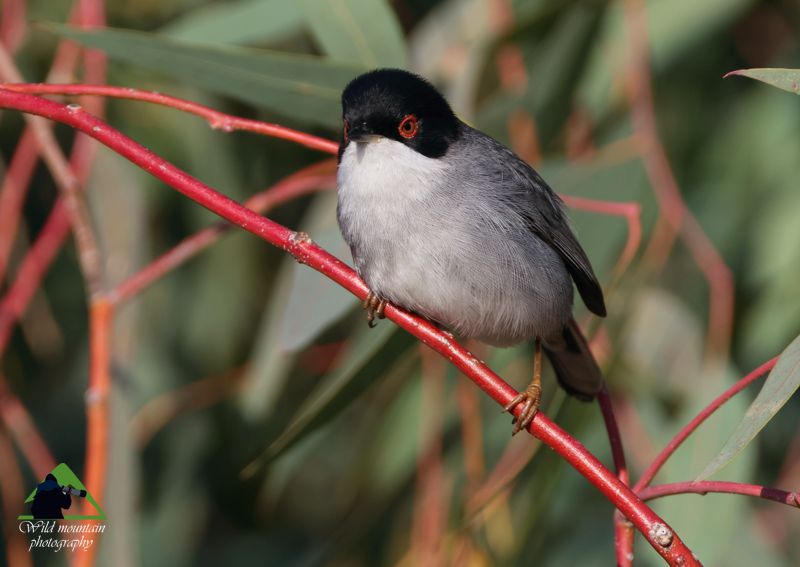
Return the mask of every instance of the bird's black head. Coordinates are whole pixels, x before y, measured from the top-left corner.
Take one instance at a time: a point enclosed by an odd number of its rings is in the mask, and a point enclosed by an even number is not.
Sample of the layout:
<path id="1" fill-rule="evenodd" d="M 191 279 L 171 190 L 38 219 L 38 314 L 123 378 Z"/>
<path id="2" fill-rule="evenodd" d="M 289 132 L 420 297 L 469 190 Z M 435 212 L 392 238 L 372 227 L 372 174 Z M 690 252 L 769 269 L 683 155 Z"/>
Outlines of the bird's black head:
<path id="1" fill-rule="evenodd" d="M 371 137 L 378 136 L 395 140 L 428 157 L 436 158 L 444 155 L 451 143 L 457 139 L 459 134 L 459 121 L 442 95 L 426 80 L 414 74 L 398 69 L 378 69 L 359 76 L 349 83 L 342 95 L 343 119 L 343 137 L 340 153 L 349 142 L 367 142 Z"/>

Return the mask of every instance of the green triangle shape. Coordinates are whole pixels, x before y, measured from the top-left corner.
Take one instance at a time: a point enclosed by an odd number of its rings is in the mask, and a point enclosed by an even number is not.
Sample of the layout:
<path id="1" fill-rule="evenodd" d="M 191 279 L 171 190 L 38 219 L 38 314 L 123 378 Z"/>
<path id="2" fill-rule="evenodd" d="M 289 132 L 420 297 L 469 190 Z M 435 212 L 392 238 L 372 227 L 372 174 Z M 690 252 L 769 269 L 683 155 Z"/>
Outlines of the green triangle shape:
<path id="1" fill-rule="evenodd" d="M 64 520 L 84 520 L 88 519 L 95 520 L 106 520 L 105 514 L 97 502 L 74 472 L 64 463 L 60 463 L 50 472 L 56 479 L 59 484 L 63 486 L 70 485 L 79 490 L 86 490 L 87 494 L 85 498 L 92 504 L 98 514 L 95 515 L 65 515 Z M 37 489 L 35 487 L 25 501 L 26 505 L 33 501 Z M 33 515 L 19 515 L 18 520 L 33 520 Z"/>

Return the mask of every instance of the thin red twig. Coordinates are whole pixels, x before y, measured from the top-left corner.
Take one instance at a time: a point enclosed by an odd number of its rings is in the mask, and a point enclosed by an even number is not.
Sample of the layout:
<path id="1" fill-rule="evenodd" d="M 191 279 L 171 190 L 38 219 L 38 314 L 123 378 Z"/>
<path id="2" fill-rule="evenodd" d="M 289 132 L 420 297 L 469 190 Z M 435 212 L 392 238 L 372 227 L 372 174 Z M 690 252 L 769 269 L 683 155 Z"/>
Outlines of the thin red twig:
<path id="1" fill-rule="evenodd" d="M 0 301 L 0 356 L 5 351 L 11 336 L 15 324 L 24 312 L 37 289 L 47 269 L 60 249 L 64 239 L 69 231 L 69 221 L 63 200 L 58 200 L 46 221 L 37 238 L 20 265 L 14 281 L 5 295 Z"/>
<path id="2" fill-rule="evenodd" d="M 88 209 L 80 194 L 81 185 L 60 148 L 49 123 L 36 116 L 25 116 L 26 120 L 31 128 L 43 159 L 47 166 L 60 193 L 66 204 L 66 208 L 78 251 L 79 262 L 87 290 L 87 296 L 92 297 L 102 292 L 103 284 L 103 273 L 97 241 L 90 219 Z M 0 74 L 5 78 L 21 82 L 21 76 L 9 53 L 0 44 Z"/>
<path id="3" fill-rule="evenodd" d="M 597 397 L 609 439 L 614 464 L 618 479 L 626 485 L 629 485 L 629 474 L 626 462 L 621 435 L 613 408 L 611 397 L 606 385 L 604 384 Z M 620 567 L 632 564 L 632 558 L 629 551 L 633 538 L 633 528 L 629 521 L 616 509 L 614 513 L 615 535 L 615 548 L 617 564 Z"/>
<path id="4" fill-rule="evenodd" d="M 725 493 L 752 496 L 777 502 L 800 509 L 800 495 L 796 492 L 792 492 L 779 489 L 743 483 L 724 481 L 701 481 L 699 482 L 680 482 L 646 487 L 639 492 L 639 496 L 644 500 L 650 500 L 677 494 L 695 494 L 704 495 L 710 493 Z"/>
<path id="5" fill-rule="evenodd" d="M 60 197 L 56 202 L 35 241 L 21 262 L 14 280 L 4 297 L 0 301 L 0 357 L 8 345 L 14 326 L 24 312 L 33 297 L 49 267 L 69 233 L 70 225 L 66 202 Z M 70 158 L 70 168 L 77 178 L 77 182 L 82 186 L 88 177 L 90 169 L 90 146 L 95 143 L 88 137 L 83 135 L 75 141 Z"/>
<path id="6" fill-rule="evenodd" d="M 18 227 L 23 204 L 38 157 L 32 132 L 30 128 L 26 128 L 19 140 L 16 148 L 5 173 L 0 191 L 0 282 L 4 278 L 11 250 Z"/>
<path id="7" fill-rule="evenodd" d="M 777 356 L 756 368 L 717 397 L 675 435 L 656 457 L 642 475 L 635 485 L 634 490 L 638 492 L 644 489 L 653 479 L 664 464 L 677 449 L 703 422 L 728 400 L 771 370 L 777 362 Z"/>
<path id="8" fill-rule="evenodd" d="M 307 235 L 300 234 L 258 215 L 177 168 L 100 120 L 77 108 L 73 108 L 32 95 L 0 89 L 0 106 L 46 117 L 83 131 L 151 174 L 211 211 L 293 255 L 297 260 L 317 270 L 363 300 L 367 296 L 368 289 L 352 269 L 314 244 Z M 630 519 L 656 551 L 671 565 L 700 565 L 675 532 L 578 442 L 540 412 L 528 430 L 557 452 L 593 484 Z M 514 389 L 445 333 L 423 319 L 390 305 L 384 315 L 444 356 L 499 404 L 504 407 L 518 394 Z"/>
<path id="9" fill-rule="evenodd" d="M 26 126 L 10 161 L 0 189 L 0 281 L 4 278 L 8 256 L 16 234 L 23 202 L 38 159 L 38 148 L 31 128 Z M 72 73 L 78 59 L 79 47 L 73 41 L 65 40 L 59 43 L 54 56 L 53 62 L 46 78 L 47 82 L 55 82 L 67 80 Z M 71 23 L 78 21 L 78 8 L 74 7 L 70 19 Z M 6 78 L 12 81 L 12 76 Z"/>
<path id="10" fill-rule="evenodd" d="M 611 202 L 566 195 L 562 195 L 562 198 L 567 205 L 573 208 L 601 214 L 619 216 L 624 218 L 628 225 L 628 237 L 625 245 L 612 271 L 611 286 L 622 276 L 634 258 L 641 242 L 642 233 L 641 222 L 641 207 L 639 203 L 633 202 Z"/>
<path id="11" fill-rule="evenodd" d="M 218 240 L 220 236 L 233 227 L 226 223 L 220 223 L 201 230 L 185 239 L 123 282 L 109 294 L 111 301 L 118 304 L 130 299 L 162 277 Z M 321 165 L 331 169 L 334 164 L 329 160 L 303 169 L 290 175 L 264 191 L 256 194 L 243 204 L 253 211 L 264 214 L 274 207 L 311 192 L 335 186 L 335 178 L 332 172 L 325 174 Z"/>
<path id="12" fill-rule="evenodd" d="M 144 101 L 180 110 L 204 118 L 212 128 L 229 132 L 237 130 L 246 131 L 291 141 L 307 147 L 335 155 L 338 150 L 338 143 L 276 124 L 270 124 L 255 120 L 238 117 L 218 111 L 207 106 L 164 94 L 136 89 L 102 85 L 38 84 L 2 84 L 5 89 L 31 94 L 46 95 L 87 95 Z"/>
<path id="13" fill-rule="evenodd" d="M 11 52 L 15 53 L 23 41 L 27 32 L 27 4 L 26 0 L 4 0 L 3 4 L 2 17 L 0 21 L 0 42 L 8 47 Z"/>

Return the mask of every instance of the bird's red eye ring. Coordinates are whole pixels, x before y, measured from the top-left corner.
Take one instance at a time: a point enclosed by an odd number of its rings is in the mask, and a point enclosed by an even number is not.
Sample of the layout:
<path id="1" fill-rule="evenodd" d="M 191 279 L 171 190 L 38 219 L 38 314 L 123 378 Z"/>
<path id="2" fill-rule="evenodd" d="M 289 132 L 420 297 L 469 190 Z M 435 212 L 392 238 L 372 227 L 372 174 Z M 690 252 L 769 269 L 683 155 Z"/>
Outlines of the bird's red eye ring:
<path id="1" fill-rule="evenodd" d="M 343 124 L 343 138 L 346 143 L 348 141 L 349 125 L 348 121 L 344 119 Z"/>
<path id="2" fill-rule="evenodd" d="M 399 124 L 398 128 L 398 132 L 403 138 L 410 139 L 417 135 L 419 128 L 418 120 L 415 115 L 409 114 L 404 117 Z"/>

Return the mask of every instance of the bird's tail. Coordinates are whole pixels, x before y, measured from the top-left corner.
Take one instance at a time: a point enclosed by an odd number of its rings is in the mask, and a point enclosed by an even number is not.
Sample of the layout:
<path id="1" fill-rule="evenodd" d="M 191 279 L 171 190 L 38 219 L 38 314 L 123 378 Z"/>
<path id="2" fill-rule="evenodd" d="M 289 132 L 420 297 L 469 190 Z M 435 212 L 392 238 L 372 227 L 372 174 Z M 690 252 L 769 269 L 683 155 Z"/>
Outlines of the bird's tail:
<path id="1" fill-rule="evenodd" d="M 562 341 L 549 341 L 543 344 L 544 349 L 555 371 L 559 383 L 568 393 L 584 401 L 592 401 L 602 387 L 604 380 L 600 370 L 577 323 L 571 318 L 562 333 Z"/>

